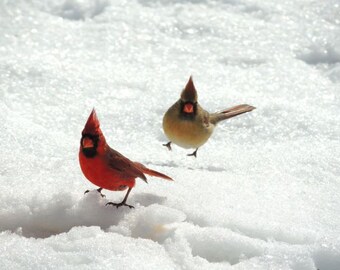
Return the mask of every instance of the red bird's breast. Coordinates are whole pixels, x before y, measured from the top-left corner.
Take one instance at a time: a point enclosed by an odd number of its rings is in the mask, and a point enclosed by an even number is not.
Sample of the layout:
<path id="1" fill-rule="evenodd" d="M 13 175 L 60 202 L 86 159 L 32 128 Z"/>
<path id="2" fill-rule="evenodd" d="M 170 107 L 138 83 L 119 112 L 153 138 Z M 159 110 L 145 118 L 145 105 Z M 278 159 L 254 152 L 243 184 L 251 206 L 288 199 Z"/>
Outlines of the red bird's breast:
<path id="1" fill-rule="evenodd" d="M 121 171 L 113 169 L 109 166 L 108 162 L 104 155 L 96 155 L 95 157 L 89 158 L 84 155 L 80 147 L 79 156 L 79 160 L 81 169 L 86 178 L 95 185 L 105 189 L 112 190 L 112 191 L 123 190 L 129 187 L 134 187 L 135 183 L 135 179 Z"/>

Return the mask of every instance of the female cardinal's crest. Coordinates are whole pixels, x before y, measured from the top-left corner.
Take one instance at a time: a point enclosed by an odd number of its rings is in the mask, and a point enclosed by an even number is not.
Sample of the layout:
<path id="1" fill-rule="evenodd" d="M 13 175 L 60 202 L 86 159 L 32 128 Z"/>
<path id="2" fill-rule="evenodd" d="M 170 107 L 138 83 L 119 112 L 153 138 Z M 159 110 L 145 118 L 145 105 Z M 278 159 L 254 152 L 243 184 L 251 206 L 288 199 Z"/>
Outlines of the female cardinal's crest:
<path id="1" fill-rule="evenodd" d="M 95 109 L 93 109 L 87 121 L 82 133 L 85 134 L 97 134 L 101 133 L 99 120 L 98 119 L 96 114 Z"/>
<path id="2" fill-rule="evenodd" d="M 187 84 L 182 92 L 181 97 L 182 100 L 185 101 L 197 102 L 197 92 L 194 85 L 192 78 L 192 76 L 191 75 Z"/>

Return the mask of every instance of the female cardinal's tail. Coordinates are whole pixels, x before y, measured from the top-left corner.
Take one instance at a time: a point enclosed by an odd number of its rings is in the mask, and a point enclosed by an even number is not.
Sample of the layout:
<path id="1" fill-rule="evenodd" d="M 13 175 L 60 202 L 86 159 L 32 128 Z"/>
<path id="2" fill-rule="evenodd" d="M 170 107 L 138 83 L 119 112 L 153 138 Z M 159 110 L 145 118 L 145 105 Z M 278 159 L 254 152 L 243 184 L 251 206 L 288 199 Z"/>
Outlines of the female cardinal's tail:
<path id="1" fill-rule="evenodd" d="M 216 124 L 221 121 L 224 120 L 234 117 L 241 114 L 249 112 L 255 109 L 256 108 L 252 106 L 247 104 L 241 104 L 225 110 L 215 113 L 211 114 L 210 118 L 210 122 L 214 124 Z"/>
<path id="2" fill-rule="evenodd" d="M 137 162 L 134 162 L 136 166 L 137 167 L 144 173 L 149 175 L 162 178 L 168 180 L 172 181 L 174 180 L 170 177 L 166 175 L 156 171 L 152 170 L 148 168 L 142 164 Z"/>

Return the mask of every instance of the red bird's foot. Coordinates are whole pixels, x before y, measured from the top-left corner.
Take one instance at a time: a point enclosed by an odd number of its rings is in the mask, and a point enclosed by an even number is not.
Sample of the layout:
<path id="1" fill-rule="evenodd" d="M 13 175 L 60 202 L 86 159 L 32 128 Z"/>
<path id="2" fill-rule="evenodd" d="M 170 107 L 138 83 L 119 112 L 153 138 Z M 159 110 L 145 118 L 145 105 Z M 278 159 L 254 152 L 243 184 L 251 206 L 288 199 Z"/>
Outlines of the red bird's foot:
<path id="1" fill-rule="evenodd" d="M 134 206 L 126 204 L 123 200 L 123 202 L 119 203 L 108 202 L 106 205 L 106 206 L 109 205 L 116 206 L 118 208 L 122 206 L 128 206 L 130 208 L 134 208 Z"/>
<path id="2" fill-rule="evenodd" d="M 97 190 L 96 188 L 97 192 L 99 192 L 102 198 L 103 198 L 107 197 L 105 195 L 101 193 L 102 188 L 98 188 Z M 91 191 L 89 190 L 87 190 L 83 193 L 86 194 Z"/>
<path id="3" fill-rule="evenodd" d="M 196 159 L 197 155 L 197 153 L 198 147 L 193 153 L 186 155 L 189 156 L 194 156 Z"/>
<path id="4" fill-rule="evenodd" d="M 171 141 L 165 144 L 162 145 L 165 146 L 166 146 L 170 152 L 172 150 L 171 145 Z"/>

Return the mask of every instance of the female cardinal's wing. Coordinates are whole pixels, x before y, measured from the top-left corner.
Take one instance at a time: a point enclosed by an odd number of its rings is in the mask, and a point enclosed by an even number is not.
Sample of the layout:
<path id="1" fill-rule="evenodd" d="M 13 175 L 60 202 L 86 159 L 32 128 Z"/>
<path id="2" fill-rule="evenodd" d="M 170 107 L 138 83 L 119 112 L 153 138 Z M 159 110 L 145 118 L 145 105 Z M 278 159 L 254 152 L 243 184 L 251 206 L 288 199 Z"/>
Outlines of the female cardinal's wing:
<path id="1" fill-rule="evenodd" d="M 121 154 L 117 151 L 111 148 L 109 148 L 107 152 L 107 159 L 109 167 L 114 170 L 123 178 L 136 178 L 138 177 L 147 182 L 147 180 L 144 174 L 141 169 L 136 166 L 135 163 L 130 160 Z"/>

